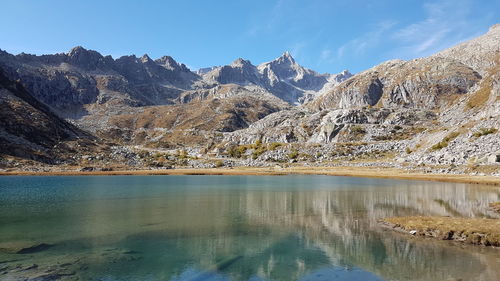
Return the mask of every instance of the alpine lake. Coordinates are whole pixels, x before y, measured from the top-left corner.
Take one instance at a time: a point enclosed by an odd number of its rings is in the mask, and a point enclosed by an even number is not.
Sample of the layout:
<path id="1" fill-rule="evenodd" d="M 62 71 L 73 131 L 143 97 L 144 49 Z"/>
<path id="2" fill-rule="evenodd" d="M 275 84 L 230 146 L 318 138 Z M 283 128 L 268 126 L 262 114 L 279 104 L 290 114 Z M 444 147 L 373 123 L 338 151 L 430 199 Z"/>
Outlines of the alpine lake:
<path id="1" fill-rule="evenodd" d="M 326 176 L 170 176 L 0 176 L 0 280 L 101 280 L 105 281 L 146 280 L 228 280 L 322 280 L 500 280 L 500 248 L 465 245 L 455 242 L 419 238 L 382 228 L 377 221 L 383 217 L 425 215 L 463 217 L 500 217 L 488 209 L 488 204 L 500 200 L 500 189 L 494 186 L 418 181 Z"/>

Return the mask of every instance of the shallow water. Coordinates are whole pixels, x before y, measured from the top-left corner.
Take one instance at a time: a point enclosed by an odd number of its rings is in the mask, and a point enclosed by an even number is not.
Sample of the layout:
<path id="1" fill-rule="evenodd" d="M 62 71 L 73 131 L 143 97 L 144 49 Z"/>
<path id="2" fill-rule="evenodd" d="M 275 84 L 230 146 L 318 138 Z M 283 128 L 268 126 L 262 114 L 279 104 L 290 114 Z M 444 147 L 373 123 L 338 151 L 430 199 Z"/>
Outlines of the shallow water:
<path id="1" fill-rule="evenodd" d="M 23 280 L 27 278 L 74 280 L 335 280 L 500 280 L 500 249 L 465 246 L 451 242 L 412 238 L 381 229 L 377 224 L 377 219 L 388 216 L 411 215 L 463 216 L 468 217 L 499 217 L 488 210 L 488 203 L 500 200 L 500 189 L 493 187 L 463 184 L 324 176 L 142 176 L 26 177 L 0 177 L 0 280 Z M 14 253 L 24 248 L 28 253 Z M 44 243 L 45 247 L 29 248 Z"/>

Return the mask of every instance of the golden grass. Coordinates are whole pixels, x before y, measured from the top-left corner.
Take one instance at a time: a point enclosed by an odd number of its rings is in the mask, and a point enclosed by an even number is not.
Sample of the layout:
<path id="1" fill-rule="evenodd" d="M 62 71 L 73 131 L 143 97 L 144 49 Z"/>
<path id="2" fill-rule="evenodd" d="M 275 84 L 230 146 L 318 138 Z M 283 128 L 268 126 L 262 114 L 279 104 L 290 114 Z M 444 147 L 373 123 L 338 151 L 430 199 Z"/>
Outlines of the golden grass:
<path id="1" fill-rule="evenodd" d="M 480 184 L 500 186 L 500 178 L 492 176 L 451 175 L 449 174 L 429 174 L 410 172 L 406 170 L 393 168 L 355 167 L 315 167 L 293 166 L 288 168 L 270 167 L 265 168 L 251 167 L 223 168 L 195 169 L 191 168 L 179 169 L 136 170 L 129 170 L 125 167 L 121 170 L 115 169 L 112 171 L 99 171 L 85 172 L 77 171 L 78 167 L 73 167 L 66 170 L 43 172 L 21 171 L 12 171 L 0 172 L 0 175 L 291 175 L 296 174 L 311 175 L 350 176 L 354 177 L 385 178 L 412 180 L 417 180 Z"/>
<path id="2" fill-rule="evenodd" d="M 494 202 L 489 204 L 490 208 L 496 212 L 500 213 L 500 202 Z"/>
<path id="3" fill-rule="evenodd" d="M 493 77 L 494 73 L 500 68 L 497 64 L 497 66 L 491 70 L 490 71 L 490 75 L 483 80 L 480 84 L 479 87 L 480 87 L 469 99 L 466 105 L 469 109 L 477 108 L 482 106 L 486 104 L 486 103 L 489 99 L 492 91 Z"/>
<path id="4" fill-rule="evenodd" d="M 425 217 L 418 216 L 414 217 L 393 217 L 382 220 L 391 226 L 391 227 L 405 232 L 416 231 L 415 235 L 432 237 L 444 240 L 451 240 L 478 245 L 493 246 L 500 246 L 500 219 L 465 218 L 445 217 Z"/>

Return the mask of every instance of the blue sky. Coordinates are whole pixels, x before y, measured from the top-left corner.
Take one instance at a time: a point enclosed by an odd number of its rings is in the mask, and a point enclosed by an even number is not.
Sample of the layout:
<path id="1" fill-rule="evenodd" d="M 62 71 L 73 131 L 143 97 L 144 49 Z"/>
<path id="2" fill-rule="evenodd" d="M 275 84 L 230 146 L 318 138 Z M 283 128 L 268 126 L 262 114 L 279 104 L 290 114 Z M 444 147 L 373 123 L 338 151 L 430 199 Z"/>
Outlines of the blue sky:
<path id="1" fill-rule="evenodd" d="M 0 49 L 16 54 L 22 52 L 40 54 L 66 52 L 74 46 L 80 45 L 116 57 L 129 54 L 141 55 L 147 52 L 153 59 L 168 54 L 193 69 L 215 65 L 227 64 L 239 57 L 251 60 L 255 64 L 271 60 L 288 49 L 300 64 L 320 72 L 336 73 L 344 69 L 359 72 L 386 60 L 395 58 L 410 59 L 425 56 L 463 41 L 485 33 L 491 25 L 500 22 L 500 0 L 445 0 L 427 1 L 405 0 L 301 0 L 228 0 L 224 1 L 210 0 L 149 1 L 103 0 L 68 1 L 64 0 L 1 0 L 0 19 Z"/>

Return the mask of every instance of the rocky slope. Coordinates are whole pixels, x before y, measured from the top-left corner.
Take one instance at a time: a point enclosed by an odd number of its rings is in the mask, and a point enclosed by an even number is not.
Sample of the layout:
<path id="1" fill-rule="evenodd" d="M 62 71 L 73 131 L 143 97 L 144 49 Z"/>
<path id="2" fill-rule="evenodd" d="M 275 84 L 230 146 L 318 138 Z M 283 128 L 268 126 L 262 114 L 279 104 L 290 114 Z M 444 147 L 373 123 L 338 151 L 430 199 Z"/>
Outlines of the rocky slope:
<path id="1" fill-rule="evenodd" d="M 57 163 L 68 156 L 69 153 L 73 153 L 79 151 L 91 150 L 94 148 L 93 139 L 90 135 L 86 133 L 55 115 L 48 107 L 37 100 L 19 83 L 11 80 L 6 77 L 2 69 L 0 71 L 0 155 L 5 155 L 51 163 Z"/>
<path id="2" fill-rule="evenodd" d="M 122 161 L 139 166 L 159 162 L 150 157 L 159 153 L 174 166 L 180 154 L 167 152 L 178 149 L 185 150 L 182 163 L 197 167 L 201 165 L 238 165 L 269 166 L 278 163 L 303 161 L 309 165 L 382 165 L 414 168 L 426 171 L 465 172 L 484 171 L 499 175 L 500 149 L 499 134 L 500 116 L 500 25 L 495 25 L 484 35 L 428 57 L 408 61 L 391 60 L 355 75 L 347 71 L 337 74 L 319 74 L 298 64 L 288 52 L 275 60 L 257 65 L 240 58 L 229 65 L 202 69 L 196 73 L 167 56 L 154 60 L 148 57 L 125 56 L 117 59 L 78 47 L 65 54 L 37 56 L 22 54 L 16 56 L 0 51 L 0 67 L 5 68 L 8 79 L 16 79 L 36 98 L 59 115 L 102 140 L 114 143 L 114 147 L 104 158 L 119 154 Z M 25 115 L 15 122 L 30 123 Z M 6 111 L 6 118 L 20 113 Z M 10 138 L 10 145 L 15 145 L 17 140 Z M 186 154 L 193 158 L 186 162 Z"/>
<path id="3" fill-rule="evenodd" d="M 498 131 L 500 123 L 499 65 L 500 28 L 497 24 L 485 35 L 442 52 L 430 57 L 408 61 L 394 60 L 386 62 L 358 74 L 325 91 L 318 92 L 317 96 L 303 106 L 272 114 L 242 130 L 225 134 L 226 146 L 233 144 L 240 145 L 259 141 L 285 143 L 287 148 L 260 153 L 256 160 L 277 159 L 284 161 L 296 161 L 301 156 L 309 161 L 362 159 L 367 156 L 386 160 L 397 165 L 461 165 L 494 164 L 499 161 L 500 147 Z M 491 171 L 499 172 L 499 166 L 494 166 Z M 385 152 L 385 156 L 381 158 L 378 152 Z"/>
<path id="4" fill-rule="evenodd" d="M 337 75 L 327 74 L 319 74 L 312 70 L 300 66 L 287 51 L 282 56 L 272 61 L 255 66 L 248 60 L 238 59 L 228 66 L 217 67 L 203 75 L 204 80 L 218 82 L 223 84 L 232 83 L 243 85 L 256 85 L 266 90 L 276 96 L 292 104 L 301 104 L 316 94 L 324 88 L 331 88 L 352 76 L 347 70 Z"/>

